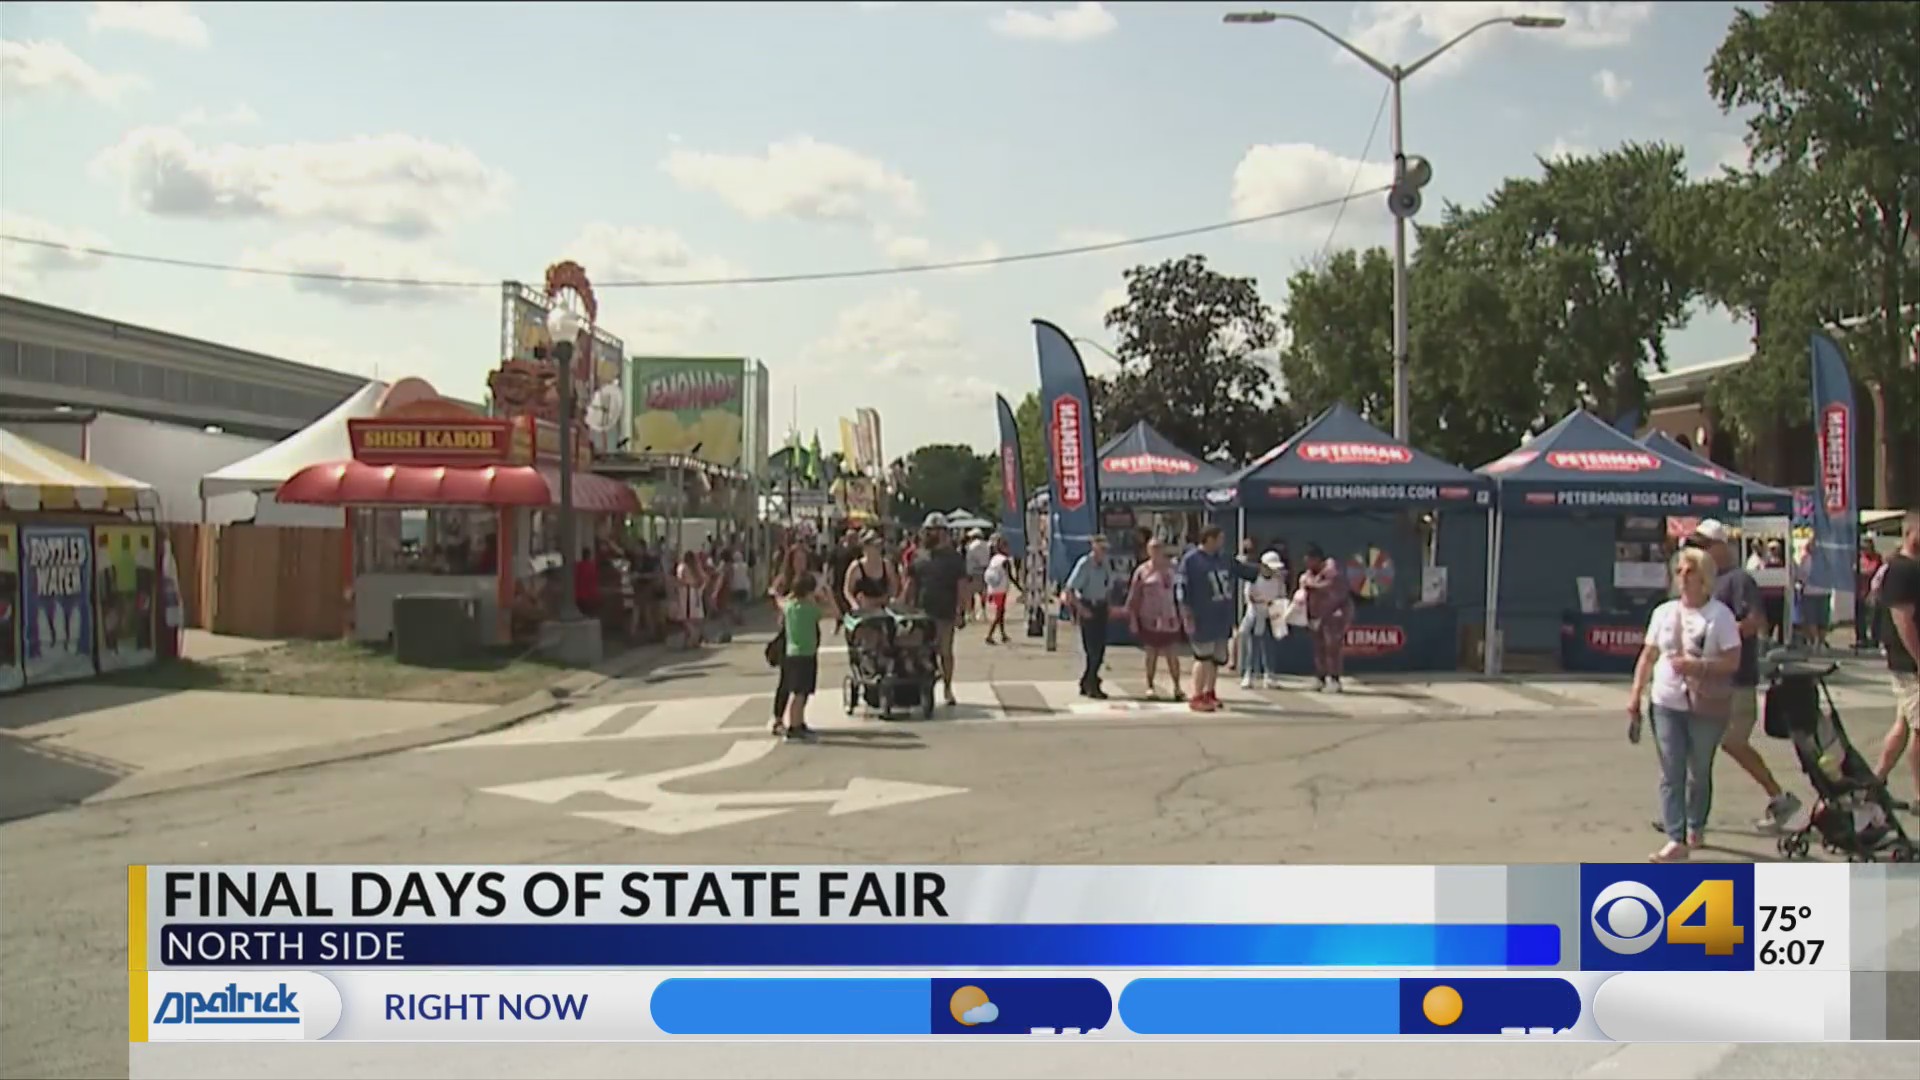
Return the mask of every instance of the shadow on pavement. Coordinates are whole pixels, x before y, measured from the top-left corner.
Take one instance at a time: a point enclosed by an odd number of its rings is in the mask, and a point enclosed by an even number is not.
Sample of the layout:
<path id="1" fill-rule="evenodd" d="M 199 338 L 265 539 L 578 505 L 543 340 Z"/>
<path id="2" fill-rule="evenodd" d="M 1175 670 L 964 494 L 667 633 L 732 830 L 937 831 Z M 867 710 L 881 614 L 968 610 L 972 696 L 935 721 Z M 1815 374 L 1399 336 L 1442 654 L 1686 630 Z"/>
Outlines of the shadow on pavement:
<path id="1" fill-rule="evenodd" d="M 110 787 L 125 777 L 126 771 L 114 763 L 89 759 L 66 753 L 54 753 L 25 740 L 13 737 L 0 737 L 0 822 L 10 822 L 69 808 Z"/>
<path id="2" fill-rule="evenodd" d="M 187 686 L 145 687 L 121 685 L 98 680 L 31 687 L 4 697 L 5 708 L 0 710 L 0 730 L 13 731 L 53 721 L 104 710 L 139 705 L 193 687 Z"/>
<path id="3" fill-rule="evenodd" d="M 918 751 L 927 749 L 926 744 L 911 732 L 861 732 L 822 730 L 816 729 L 813 745 L 825 747 L 857 747 L 861 749 L 896 751 L 912 750 Z"/>

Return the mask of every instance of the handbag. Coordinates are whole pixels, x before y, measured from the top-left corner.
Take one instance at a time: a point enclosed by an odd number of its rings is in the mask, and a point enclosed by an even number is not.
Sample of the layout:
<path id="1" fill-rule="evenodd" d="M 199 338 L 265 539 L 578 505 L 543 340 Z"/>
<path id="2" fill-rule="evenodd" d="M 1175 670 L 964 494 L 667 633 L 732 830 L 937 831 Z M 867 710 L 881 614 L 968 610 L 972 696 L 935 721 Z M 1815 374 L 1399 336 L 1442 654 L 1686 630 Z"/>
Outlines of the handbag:
<path id="1" fill-rule="evenodd" d="M 1288 625 L 1297 628 L 1305 628 L 1309 626 L 1308 606 L 1306 590 L 1302 588 L 1295 592 L 1286 609 L 1285 620 Z"/>
<path id="2" fill-rule="evenodd" d="M 1730 715 L 1733 692 L 1731 675 L 1688 678 L 1684 680 L 1691 711 L 1697 715 L 1712 719 L 1721 719 Z M 1674 653 L 1676 657 L 1685 656 L 1684 629 L 1684 606 L 1676 608 L 1673 636 Z M 1702 659 L 1711 659 L 1711 654 L 1703 652 Z"/>
<path id="3" fill-rule="evenodd" d="M 776 668 L 780 667 L 784 661 L 786 644 L 786 633 L 783 625 L 769 641 L 765 647 L 764 654 L 766 662 L 769 667 Z"/>

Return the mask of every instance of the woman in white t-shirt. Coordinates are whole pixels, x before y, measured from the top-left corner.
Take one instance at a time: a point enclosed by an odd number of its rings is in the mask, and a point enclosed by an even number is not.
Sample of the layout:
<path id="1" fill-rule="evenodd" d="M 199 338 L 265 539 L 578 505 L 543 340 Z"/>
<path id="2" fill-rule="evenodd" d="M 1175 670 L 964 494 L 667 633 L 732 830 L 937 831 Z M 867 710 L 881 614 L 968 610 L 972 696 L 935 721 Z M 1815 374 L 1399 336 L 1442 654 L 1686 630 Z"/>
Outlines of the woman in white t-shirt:
<path id="1" fill-rule="evenodd" d="M 1732 680 L 1741 652 L 1740 628 L 1730 608 L 1710 596 L 1716 574 L 1710 556 L 1703 550 L 1691 548 L 1680 551 L 1674 568 L 1678 597 L 1662 604 L 1650 616 L 1645 645 L 1635 670 L 1628 712 L 1630 740 L 1638 742 L 1646 693 L 1651 681 L 1652 721 L 1661 770 L 1660 795 L 1662 821 L 1669 842 L 1650 858 L 1656 862 L 1682 861 L 1701 845 L 1711 806 L 1713 761 L 1728 723 Z"/>

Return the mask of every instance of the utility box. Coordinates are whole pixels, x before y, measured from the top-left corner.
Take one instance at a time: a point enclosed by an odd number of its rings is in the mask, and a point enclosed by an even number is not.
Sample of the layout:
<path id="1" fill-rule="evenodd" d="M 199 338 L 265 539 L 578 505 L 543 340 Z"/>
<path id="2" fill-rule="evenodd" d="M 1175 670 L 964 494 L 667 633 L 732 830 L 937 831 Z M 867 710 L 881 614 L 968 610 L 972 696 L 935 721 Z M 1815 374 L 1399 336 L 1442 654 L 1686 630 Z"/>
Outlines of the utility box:
<path id="1" fill-rule="evenodd" d="M 456 594 L 414 594 L 398 595 L 393 602 L 392 619 L 394 657 L 403 664 L 430 667 L 450 666 L 479 654 L 482 640 L 479 602 L 474 597 Z"/>

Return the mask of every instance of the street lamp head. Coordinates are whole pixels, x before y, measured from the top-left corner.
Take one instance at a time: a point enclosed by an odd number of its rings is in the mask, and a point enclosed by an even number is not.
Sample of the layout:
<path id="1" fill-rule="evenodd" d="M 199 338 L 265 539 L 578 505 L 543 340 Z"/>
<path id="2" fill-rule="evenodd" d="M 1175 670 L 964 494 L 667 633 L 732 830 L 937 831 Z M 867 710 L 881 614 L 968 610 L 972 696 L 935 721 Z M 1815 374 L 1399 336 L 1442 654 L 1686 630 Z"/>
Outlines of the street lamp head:
<path id="1" fill-rule="evenodd" d="M 1515 17 L 1511 24 L 1517 28 L 1530 29 L 1554 29 L 1564 27 L 1567 20 L 1561 16 L 1533 15 L 1523 15 Z"/>
<path id="2" fill-rule="evenodd" d="M 1278 21 L 1280 17 L 1276 13 L 1265 11 L 1258 12 L 1243 12 L 1229 13 L 1224 16 L 1223 21 L 1228 24 L 1266 24 Z"/>
<path id="3" fill-rule="evenodd" d="M 564 342 L 570 345 L 576 342 L 585 325 L 584 320 L 575 312 L 565 306 L 555 305 L 547 315 L 547 328 L 550 339 L 556 345 Z"/>

